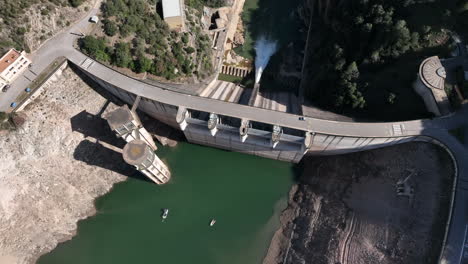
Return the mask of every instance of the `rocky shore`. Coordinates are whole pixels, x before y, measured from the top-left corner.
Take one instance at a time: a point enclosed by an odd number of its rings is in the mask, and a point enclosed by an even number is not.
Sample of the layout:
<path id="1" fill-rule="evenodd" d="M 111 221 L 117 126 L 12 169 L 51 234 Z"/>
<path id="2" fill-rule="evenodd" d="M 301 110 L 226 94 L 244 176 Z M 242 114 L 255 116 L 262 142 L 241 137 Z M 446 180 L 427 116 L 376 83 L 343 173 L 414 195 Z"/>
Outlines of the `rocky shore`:
<path id="1" fill-rule="evenodd" d="M 22 114 L 26 122 L 15 131 L 1 131 L 0 154 L 0 263 L 7 264 L 34 263 L 39 256 L 52 250 L 59 243 L 69 239 L 75 234 L 78 221 L 95 214 L 94 199 L 108 192 L 115 183 L 123 181 L 136 171 L 124 163 L 120 153 L 111 151 L 93 142 L 97 139 L 121 147 L 124 142 L 114 136 L 100 115 L 115 106 L 92 89 L 71 70 L 67 68 L 57 82 L 50 84 L 39 98 L 27 107 Z"/>
<path id="2" fill-rule="evenodd" d="M 409 143 L 403 145 L 359 153 L 327 157 L 310 157 L 301 164 L 303 172 L 299 179 L 299 183 L 292 188 L 288 207 L 281 215 L 281 226 L 272 239 L 264 264 L 288 263 L 339 264 L 361 264 L 374 263 L 391 264 L 414 263 L 437 263 L 444 234 L 449 205 L 454 172 L 448 154 L 438 147 L 425 143 Z M 396 194 L 396 182 L 405 180 L 413 194 L 408 196 Z"/>

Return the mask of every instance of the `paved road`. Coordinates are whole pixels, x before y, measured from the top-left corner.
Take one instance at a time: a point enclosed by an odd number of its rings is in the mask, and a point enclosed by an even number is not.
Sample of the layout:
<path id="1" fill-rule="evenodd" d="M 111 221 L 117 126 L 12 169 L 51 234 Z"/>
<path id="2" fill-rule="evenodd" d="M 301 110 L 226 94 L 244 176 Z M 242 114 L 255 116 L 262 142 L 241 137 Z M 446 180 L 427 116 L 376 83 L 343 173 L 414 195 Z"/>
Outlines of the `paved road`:
<path id="1" fill-rule="evenodd" d="M 30 85 L 32 80 L 39 74 L 56 58 L 67 55 L 66 49 L 72 49 L 74 42 L 81 36 L 81 32 L 85 32 L 89 28 L 90 24 L 88 21 L 90 17 L 98 13 L 99 9 L 98 5 L 101 1 L 97 1 L 95 7 L 82 19 L 69 28 L 58 34 L 53 38 L 47 41 L 35 52 L 27 56 L 33 61 L 33 66 L 20 75 L 11 86 L 11 88 L 5 93 L 0 93 L 0 111 L 4 111 L 7 110 L 21 92 Z"/>
<path id="2" fill-rule="evenodd" d="M 19 93 L 29 85 L 34 76 L 42 71 L 57 57 L 64 56 L 71 62 L 79 66 L 83 64 L 87 65 L 83 70 L 88 71 L 103 80 L 135 94 L 167 104 L 182 106 L 192 109 L 272 124 L 276 124 L 287 127 L 305 131 L 317 132 L 326 134 L 356 137 L 389 137 L 422 136 L 430 137 L 440 142 L 449 149 L 457 162 L 458 176 L 454 207 L 446 246 L 443 250 L 441 263 L 448 264 L 461 263 L 464 246 L 468 220 L 468 157 L 466 148 L 447 131 L 460 126 L 468 124 L 468 106 L 449 116 L 433 119 L 388 123 L 365 123 L 341 122 L 309 118 L 304 121 L 299 120 L 299 116 L 291 114 L 220 101 L 171 91 L 169 85 L 163 84 L 157 86 L 149 85 L 116 72 L 105 66 L 91 60 L 81 53 L 73 48 L 73 44 L 77 39 L 80 32 L 85 32 L 89 26 L 88 18 L 97 13 L 99 9 L 95 8 L 90 11 L 89 15 L 67 30 L 57 35 L 46 43 L 36 52 L 31 56 L 34 66 L 15 81 L 9 91 L 0 95 L 0 111 L 4 111 Z"/>

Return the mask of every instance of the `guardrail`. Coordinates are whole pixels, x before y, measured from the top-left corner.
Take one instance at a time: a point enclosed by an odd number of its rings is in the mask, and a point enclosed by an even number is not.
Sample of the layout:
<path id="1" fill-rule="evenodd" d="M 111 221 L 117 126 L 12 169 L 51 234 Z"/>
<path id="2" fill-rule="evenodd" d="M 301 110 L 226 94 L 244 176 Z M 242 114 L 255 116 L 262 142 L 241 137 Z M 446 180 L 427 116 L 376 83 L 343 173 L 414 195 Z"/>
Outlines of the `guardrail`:
<path id="1" fill-rule="evenodd" d="M 30 91 L 29 92 L 23 91 L 14 101 L 19 103 L 13 108 L 9 109 L 8 113 L 20 111 L 29 103 L 29 99 L 37 93 L 40 89 L 57 71 L 59 69 L 67 62 L 67 58 L 63 57 L 57 58 L 44 70 L 34 79 L 29 87 Z"/>

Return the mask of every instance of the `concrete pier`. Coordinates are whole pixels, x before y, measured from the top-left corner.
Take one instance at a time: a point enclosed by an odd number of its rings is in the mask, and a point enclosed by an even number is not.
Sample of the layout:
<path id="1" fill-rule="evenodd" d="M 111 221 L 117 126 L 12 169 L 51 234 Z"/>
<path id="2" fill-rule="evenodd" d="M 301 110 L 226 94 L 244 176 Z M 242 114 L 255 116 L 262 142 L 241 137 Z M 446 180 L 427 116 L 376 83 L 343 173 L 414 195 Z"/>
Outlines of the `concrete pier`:
<path id="1" fill-rule="evenodd" d="M 103 117 L 107 120 L 110 127 L 117 135 L 119 137 L 123 138 L 126 142 L 130 142 L 136 139 L 140 139 L 146 142 L 150 146 L 154 149 L 157 149 L 156 145 L 150 134 L 147 131 L 142 125 L 137 115 L 129 109 L 127 105 L 125 105 L 107 114 L 107 115 Z"/>
<path id="2" fill-rule="evenodd" d="M 126 145 L 123 150 L 123 157 L 126 162 L 131 165 L 135 166 L 137 170 L 141 172 L 153 181 L 158 184 L 163 184 L 168 182 L 171 176 L 170 172 L 168 168 L 159 158 L 149 146 L 142 140 L 133 140 Z"/>
<path id="3" fill-rule="evenodd" d="M 280 141 L 281 140 L 281 136 L 283 132 L 281 127 L 277 125 L 274 125 L 273 130 L 273 132 L 271 138 L 272 147 L 275 148 Z"/>
<path id="4" fill-rule="evenodd" d="M 304 154 L 305 155 L 312 147 L 315 133 L 311 132 L 306 132 L 305 134 L 304 143 L 302 147 L 302 150 Z"/>
<path id="5" fill-rule="evenodd" d="M 125 105 L 109 113 L 105 116 L 111 129 L 118 135 L 116 136 L 123 138 L 127 143 L 122 152 L 123 158 L 127 163 L 136 167 L 141 172 L 157 184 L 163 184 L 170 180 L 170 172 L 168 168 L 159 158 L 154 152 L 158 148 L 151 136 L 142 125 L 133 108 L 133 112 Z M 139 104 L 140 97 L 138 97 L 134 104 L 135 109 Z"/>
<path id="6" fill-rule="evenodd" d="M 248 136 L 248 132 L 250 124 L 250 121 L 245 119 L 242 119 L 241 121 L 241 125 L 239 129 L 239 131 L 241 142 L 245 142 Z"/>
<path id="7" fill-rule="evenodd" d="M 188 124 L 186 120 L 189 116 L 189 111 L 184 107 L 179 107 L 178 110 L 176 118 L 176 121 L 179 125 L 181 130 L 184 131 L 186 128 Z"/>
<path id="8" fill-rule="evenodd" d="M 211 113 L 209 117 L 208 124 L 208 129 L 209 129 L 212 136 L 215 136 L 218 130 L 217 125 L 218 127 L 219 122 L 219 118 L 217 114 L 213 113 Z"/>

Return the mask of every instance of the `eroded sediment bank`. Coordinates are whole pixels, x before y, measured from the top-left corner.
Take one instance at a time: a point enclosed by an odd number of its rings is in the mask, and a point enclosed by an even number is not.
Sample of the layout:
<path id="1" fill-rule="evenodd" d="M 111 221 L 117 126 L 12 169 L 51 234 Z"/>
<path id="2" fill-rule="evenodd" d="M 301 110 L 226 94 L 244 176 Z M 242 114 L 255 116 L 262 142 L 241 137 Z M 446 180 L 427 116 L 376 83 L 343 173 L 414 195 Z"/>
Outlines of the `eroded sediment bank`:
<path id="1" fill-rule="evenodd" d="M 445 225 L 449 210 L 450 192 L 454 172 L 448 154 L 438 147 L 425 143 L 410 143 L 402 145 L 359 153 L 330 157 L 312 157 L 303 161 L 303 173 L 298 184 L 291 191 L 289 205 L 281 217 L 281 227 L 275 234 L 263 264 L 283 263 L 346 264 L 371 263 L 436 263 L 444 235 Z M 407 184 L 415 191 L 413 196 L 398 196 L 396 184 L 400 180 L 406 179 L 410 174 Z"/>

